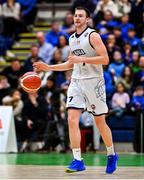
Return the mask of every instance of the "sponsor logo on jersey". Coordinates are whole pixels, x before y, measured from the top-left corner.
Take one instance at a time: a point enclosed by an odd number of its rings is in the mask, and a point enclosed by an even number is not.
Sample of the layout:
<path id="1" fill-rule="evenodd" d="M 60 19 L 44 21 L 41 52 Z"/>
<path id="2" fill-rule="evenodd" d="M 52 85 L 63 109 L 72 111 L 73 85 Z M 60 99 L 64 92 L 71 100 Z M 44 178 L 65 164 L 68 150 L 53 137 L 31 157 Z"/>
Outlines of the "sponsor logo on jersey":
<path id="1" fill-rule="evenodd" d="M 87 37 L 88 36 L 88 32 L 84 34 L 84 37 Z"/>
<path id="2" fill-rule="evenodd" d="M 77 49 L 72 52 L 72 53 L 76 55 L 77 56 L 85 55 L 86 54 L 83 49 Z"/>

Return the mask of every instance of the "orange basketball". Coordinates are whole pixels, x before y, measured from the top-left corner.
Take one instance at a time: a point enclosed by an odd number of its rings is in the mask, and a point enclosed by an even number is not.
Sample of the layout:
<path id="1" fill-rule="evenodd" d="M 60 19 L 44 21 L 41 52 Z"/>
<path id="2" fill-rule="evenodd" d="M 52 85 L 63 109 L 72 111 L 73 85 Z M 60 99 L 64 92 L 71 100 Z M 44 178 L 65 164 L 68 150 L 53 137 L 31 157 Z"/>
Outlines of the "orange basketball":
<path id="1" fill-rule="evenodd" d="M 21 86 L 23 90 L 29 93 L 34 93 L 38 91 L 41 85 L 41 80 L 37 73 L 35 72 L 28 72 L 26 73 L 21 77 L 20 82 Z"/>

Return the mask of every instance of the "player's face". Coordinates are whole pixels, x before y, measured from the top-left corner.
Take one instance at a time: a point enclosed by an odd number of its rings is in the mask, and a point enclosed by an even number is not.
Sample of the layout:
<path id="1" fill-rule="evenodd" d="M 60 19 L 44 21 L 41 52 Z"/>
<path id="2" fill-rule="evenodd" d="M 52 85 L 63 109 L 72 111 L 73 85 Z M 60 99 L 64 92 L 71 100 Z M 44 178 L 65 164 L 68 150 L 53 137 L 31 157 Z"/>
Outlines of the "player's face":
<path id="1" fill-rule="evenodd" d="M 88 19 L 86 15 L 86 12 L 83 10 L 76 10 L 74 16 L 74 23 L 76 27 L 80 27 L 84 25 L 87 25 L 88 21 Z"/>

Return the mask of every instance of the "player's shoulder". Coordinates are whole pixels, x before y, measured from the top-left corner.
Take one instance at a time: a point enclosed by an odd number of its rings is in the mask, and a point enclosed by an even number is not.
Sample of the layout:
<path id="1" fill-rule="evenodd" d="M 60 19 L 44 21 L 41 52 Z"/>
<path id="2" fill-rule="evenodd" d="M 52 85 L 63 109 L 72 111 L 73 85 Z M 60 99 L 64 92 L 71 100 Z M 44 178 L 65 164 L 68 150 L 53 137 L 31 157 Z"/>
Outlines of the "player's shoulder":
<path id="1" fill-rule="evenodd" d="M 89 32 L 89 35 L 99 36 L 99 34 L 96 29 L 90 27 L 88 28 Z"/>

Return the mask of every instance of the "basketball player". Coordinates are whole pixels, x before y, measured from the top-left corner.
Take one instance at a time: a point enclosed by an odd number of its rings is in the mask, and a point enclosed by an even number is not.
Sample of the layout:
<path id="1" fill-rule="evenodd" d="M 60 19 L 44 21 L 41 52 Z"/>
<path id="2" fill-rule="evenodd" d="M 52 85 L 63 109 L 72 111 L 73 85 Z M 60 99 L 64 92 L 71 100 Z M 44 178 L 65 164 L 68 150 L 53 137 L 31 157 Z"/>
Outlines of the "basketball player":
<path id="1" fill-rule="evenodd" d="M 107 162 L 106 173 L 112 174 L 116 169 L 117 164 L 118 156 L 114 151 L 111 131 L 107 125 L 105 121 L 105 114 L 109 111 L 106 103 L 105 84 L 103 76 L 103 72 L 102 65 L 108 65 L 109 61 L 108 55 L 105 47 L 99 35 L 95 30 L 88 27 L 88 22 L 90 14 L 87 8 L 79 7 L 75 9 L 74 19 L 74 23 L 76 27 L 76 32 L 70 36 L 69 41 L 71 52 L 66 62 L 61 64 L 55 65 L 48 65 L 44 63 L 40 62 L 35 62 L 33 67 L 40 71 L 64 71 L 68 70 L 73 69 L 72 78 L 70 85 L 68 89 L 67 100 L 68 118 L 69 134 L 71 146 L 73 154 L 73 160 L 71 164 L 66 168 L 66 172 L 74 172 L 81 171 L 85 170 L 85 166 L 83 161 L 81 157 L 80 143 L 81 139 L 79 125 L 79 121 L 82 111 L 86 109 L 88 112 L 92 113 L 95 119 L 96 124 L 102 137 L 107 149 Z"/>

